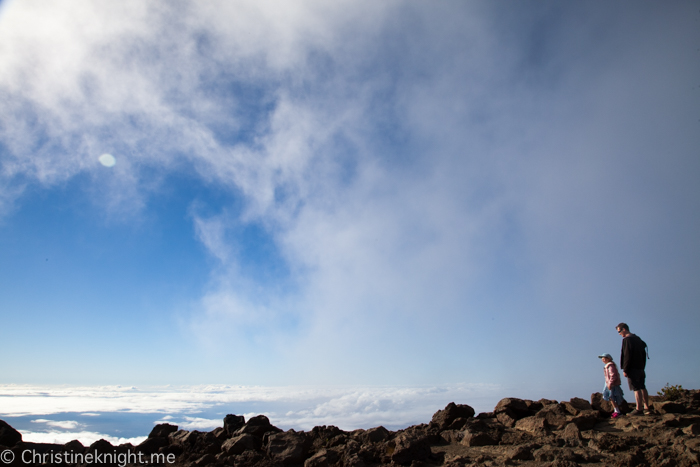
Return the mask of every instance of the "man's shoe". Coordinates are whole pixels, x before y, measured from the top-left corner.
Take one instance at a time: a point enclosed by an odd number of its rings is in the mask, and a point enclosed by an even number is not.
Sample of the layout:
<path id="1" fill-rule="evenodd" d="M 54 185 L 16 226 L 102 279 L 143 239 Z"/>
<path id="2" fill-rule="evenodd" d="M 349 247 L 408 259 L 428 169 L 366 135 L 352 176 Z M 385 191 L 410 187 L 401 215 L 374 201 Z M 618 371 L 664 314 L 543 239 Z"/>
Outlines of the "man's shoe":
<path id="1" fill-rule="evenodd" d="M 643 412 L 639 410 L 635 409 L 633 411 L 629 413 L 629 415 L 636 416 L 643 415 Z"/>
<path id="2" fill-rule="evenodd" d="M 654 413 L 652 409 L 650 408 L 646 408 L 648 409 L 644 409 L 643 413 L 645 414 L 643 415 L 652 415 Z"/>

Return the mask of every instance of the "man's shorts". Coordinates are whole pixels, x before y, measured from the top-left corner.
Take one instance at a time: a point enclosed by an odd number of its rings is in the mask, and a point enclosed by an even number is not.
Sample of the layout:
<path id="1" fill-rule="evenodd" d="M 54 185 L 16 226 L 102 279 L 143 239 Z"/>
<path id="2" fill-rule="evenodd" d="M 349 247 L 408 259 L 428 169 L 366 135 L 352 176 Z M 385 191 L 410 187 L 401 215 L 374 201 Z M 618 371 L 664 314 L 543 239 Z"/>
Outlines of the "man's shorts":
<path id="1" fill-rule="evenodd" d="M 630 369 L 626 371 L 629 387 L 631 391 L 637 391 L 646 389 L 645 384 L 645 371 L 642 369 Z"/>

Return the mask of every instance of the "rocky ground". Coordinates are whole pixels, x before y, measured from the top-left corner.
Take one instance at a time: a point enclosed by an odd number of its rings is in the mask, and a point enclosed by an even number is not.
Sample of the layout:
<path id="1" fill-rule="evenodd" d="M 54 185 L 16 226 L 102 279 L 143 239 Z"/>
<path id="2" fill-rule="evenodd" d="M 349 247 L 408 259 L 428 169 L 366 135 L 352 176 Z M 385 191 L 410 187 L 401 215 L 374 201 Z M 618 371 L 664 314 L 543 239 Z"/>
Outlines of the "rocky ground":
<path id="1" fill-rule="evenodd" d="M 272 425 L 266 416 L 260 415 L 245 421 L 243 416 L 227 415 L 221 427 L 209 432 L 178 430 L 177 426 L 166 424 L 157 425 L 144 442 L 137 446 L 127 445 L 113 446 L 103 439 L 87 447 L 76 441 L 61 445 L 22 442 L 20 433 L 0 420 L 0 461 L 12 466 L 61 464 L 66 465 L 143 465 L 152 462 L 175 466 L 302 466 L 306 467 L 403 465 L 408 466 L 530 466 L 570 467 L 591 465 L 604 466 L 700 466 L 700 390 L 683 390 L 679 398 L 673 402 L 654 396 L 654 413 L 650 415 L 628 415 L 612 420 L 610 403 L 603 401 L 600 393 L 593 394 L 590 401 L 577 398 L 564 402 L 543 399 L 536 401 L 508 398 L 501 400 L 492 412 L 476 414 L 470 406 L 451 403 L 434 415 L 430 423 L 413 426 L 394 432 L 378 427 L 366 430 L 344 431 L 332 426 L 318 426 L 307 432 L 290 430 L 284 431 Z"/>

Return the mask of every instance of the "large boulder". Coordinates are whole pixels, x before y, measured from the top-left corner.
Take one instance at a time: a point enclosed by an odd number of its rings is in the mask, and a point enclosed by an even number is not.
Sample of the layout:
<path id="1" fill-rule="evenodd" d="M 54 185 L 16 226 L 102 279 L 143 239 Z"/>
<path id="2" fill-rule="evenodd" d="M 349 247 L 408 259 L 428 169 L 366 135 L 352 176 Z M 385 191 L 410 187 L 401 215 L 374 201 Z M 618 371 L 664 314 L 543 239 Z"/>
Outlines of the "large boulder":
<path id="1" fill-rule="evenodd" d="M 511 427 L 515 426 L 516 421 L 531 415 L 529 405 L 525 400 L 516 398 L 505 398 L 500 400 L 494 410 L 496 417 L 500 423 L 507 427 Z"/>
<path id="2" fill-rule="evenodd" d="M 378 426 L 378 427 L 367 429 L 362 438 L 365 442 L 376 443 L 386 440 L 390 436 L 390 432 L 382 426 Z"/>
<path id="3" fill-rule="evenodd" d="M 0 419 L 0 445 L 8 447 L 12 447 L 21 442 L 22 440 L 22 435 L 10 425 L 4 421 Z"/>
<path id="4" fill-rule="evenodd" d="M 672 413 L 676 413 L 680 414 L 682 413 L 686 413 L 687 409 L 685 405 L 681 403 L 672 401 L 666 401 L 662 402 L 654 402 L 653 407 L 656 411 L 662 414 Z"/>
<path id="5" fill-rule="evenodd" d="M 579 427 L 574 423 L 568 423 L 564 429 L 562 435 L 563 438 L 573 444 L 577 444 L 582 440 L 582 436 Z"/>
<path id="6" fill-rule="evenodd" d="M 224 417 L 223 423 L 223 427 L 226 432 L 229 436 L 233 435 L 238 429 L 245 425 L 245 418 L 241 415 L 229 414 Z"/>
<path id="7" fill-rule="evenodd" d="M 169 424 L 167 422 L 163 424 L 159 424 L 154 427 L 148 436 L 148 438 L 152 438 L 161 437 L 167 438 L 170 434 L 178 431 L 178 426 Z"/>
<path id="8" fill-rule="evenodd" d="M 421 434 L 407 433 L 402 433 L 394 439 L 395 446 L 391 458 L 393 463 L 401 465 L 411 465 L 413 461 L 424 461 L 428 459 L 431 453 L 429 437 L 420 435 Z"/>
<path id="9" fill-rule="evenodd" d="M 101 439 L 94 442 L 88 447 L 87 452 L 91 453 L 98 452 L 110 452 L 114 451 L 114 447 L 111 443 L 104 439 Z"/>
<path id="10" fill-rule="evenodd" d="M 591 395 L 591 405 L 594 410 L 599 410 L 603 416 L 608 416 L 614 411 L 614 407 L 610 401 L 604 401 L 602 393 L 598 392 Z"/>
<path id="11" fill-rule="evenodd" d="M 577 415 L 581 412 L 585 410 L 592 410 L 592 407 L 590 403 L 584 399 L 575 397 L 568 402 L 562 402 L 563 407 L 572 415 Z"/>
<path id="12" fill-rule="evenodd" d="M 235 431 L 234 435 L 249 434 L 256 437 L 261 438 L 267 433 L 280 433 L 282 430 L 272 425 L 269 420 L 265 415 L 258 415 L 251 418 L 241 427 Z"/>
<path id="13" fill-rule="evenodd" d="M 169 443 L 168 438 L 164 437 L 149 437 L 141 443 L 135 447 L 136 452 L 141 452 L 149 455 L 158 452 L 160 448 L 167 446 Z"/>
<path id="14" fill-rule="evenodd" d="M 189 455 L 193 453 L 202 453 L 219 454 L 222 442 L 211 432 L 202 432 L 195 430 L 190 432 L 182 430 L 169 434 L 168 439 L 172 445 L 179 446 Z"/>
<path id="15" fill-rule="evenodd" d="M 462 439 L 460 443 L 467 446 L 475 446 L 498 445 L 501 438 L 502 432 L 502 427 L 495 419 L 473 419 L 469 421 L 464 430 Z"/>
<path id="16" fill-rule="evenodd" d="M 78 440 L 73 440 L 64 444 L 64 449 L 62 449 L 66 452 L 77 453 L 84 453 L 85 449 L 84 445 Z"/>
<path id="17" fill-rule="evenodd" d="M 516 419 L 523 418 L 530 415 L 530 410 L 527 401 L 522 399 L 514 398 L 504 398 L 499 401 L 494 410 L 495 413 L 506 412 L 511 413 Z"/>
<path id="18" fill-rule="evenodd" d="M 544 418 L 535 416 L 529 416 L 516 421 L 515 426 L 516 429 L 530 433 L 536 435 L 543 435 L 547 433 L 548 424 Z"/>
<path id="19" fill-rule="evenodd" d="M 436 426 L 441 430 L 447 429 L 454 421 L 460 418 L 463 419 L 468 419 L 474 417 L 475 411 L 471 406 L 464 404 L 455 404 L 454 402 L 450 402 L 445 408 L 445 409 L 437 411 L 433 416 L 430 424 Z"/>
<path id="20" fill-rule="evenodd" d="M 303 462 L 308 451 L 309 443 L 306 434 L 302 432 L 298 433 L 293 430 L 285 432 L 273 433 L 267 437 L 267 442 L 265 449 L 268 455 L 275 463 L 279 465 L 299 464 Z"/>
<path id="21" fill-rule="evenodd" d="M 311 440 L 313 449 L 316 450 L 323 448 L 328 448 L 340 445 L 344 445 L 348 438 L 348 434 L 335 426 L 323 426 L 315 426 L 308 434 L 308 435 Z M 355 435 L 355 439 L 362 439 L 362 436 L 366 436 L 365 430 L 357 430 L 353 432 Z"/>
<path id="22" fill-rule="evenodd" d="M 257 449 L 258 443 L 255 437 L 249 434 L 241 434 L 225 441 L 224 442 L 221 447 L 222 452 L 224 452 L 229 455 L 237 455 L 243 453 L 244 451 Z"/>
<path id="23" fill-rule="evenodd" d="M 223 427 L 217 427 L 211 432 L 219 441 L 223 443 L 225 440 L 229 438 L 229 435 Z"/>
<path id="24" fill-rule="evenodd" d="M 582 410 L 570 420 L 580 429 L 584 431 L 592 429 L 598 421 L 599 411 L 590 409 L 592 410 Z"/>
<path id="25" fill-rule="evenodd" d="M 552 429 L 557 430 L 566 426 L 569 422 L 570 413 L 564 409 L 561 404 L 549 404 L 542 409 L 534 416 L 544 419 Z"/>
<path id="26" fill-rule="evenodd" d="M 174 444 L 183 444 L 183 440 L 187 437 L 190 432 L 182 429 L 168 435 L 168 437 L 169 441 Z"/>

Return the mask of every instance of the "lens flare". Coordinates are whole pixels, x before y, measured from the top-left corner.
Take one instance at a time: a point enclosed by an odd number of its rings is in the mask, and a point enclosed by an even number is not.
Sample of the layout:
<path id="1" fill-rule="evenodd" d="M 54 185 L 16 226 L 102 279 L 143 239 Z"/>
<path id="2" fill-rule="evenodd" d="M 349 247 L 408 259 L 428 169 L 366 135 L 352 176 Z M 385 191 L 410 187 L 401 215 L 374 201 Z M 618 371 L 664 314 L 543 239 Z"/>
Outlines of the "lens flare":
<path id="1" fill-rule="evenodd" d="M 101 164 L 106 167 L 113 167 L 116 163 L 116 159 L 110 154 L 106 153 L 101 155 L 98 160 Z"/>

